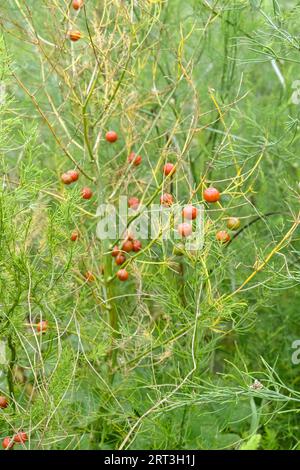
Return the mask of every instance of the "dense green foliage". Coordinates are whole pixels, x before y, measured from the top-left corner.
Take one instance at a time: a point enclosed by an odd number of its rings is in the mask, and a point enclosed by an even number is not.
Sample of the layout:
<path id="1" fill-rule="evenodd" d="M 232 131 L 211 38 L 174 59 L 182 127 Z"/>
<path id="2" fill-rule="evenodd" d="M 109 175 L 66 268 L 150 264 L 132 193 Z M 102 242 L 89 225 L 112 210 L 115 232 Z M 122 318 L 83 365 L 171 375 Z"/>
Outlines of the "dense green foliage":
<path id="1" fill-rule="evenodd" d="M 0 395 L 8 397 L 9 407 L 0 410 L 0 439 L 25 429 L 30 439 L 23 446 L 32 449 L 295 449 L 299 448 L 299 367 L 292 360 L 294 340 L 300 339 L 299 314 L 299 214 L 299 129 L 300 117 L 296 81 L 300 79 L 299 5 L 297 1 L 213 0 L 85 0 L 85 7 L 75 14 L 68 0 L 8 0 L 0 5 L 1 42 L 0 47 L 0 163 L 1 167 L 0 224 Z M 125 284 L 116 279 L 111 250 L 117 240 L 103 241 L 96 237 L 98 203 L 109 202 L 117 207 L 119 195 L 139 197 L 146 205 L 159 202 L 161 194 L 168 190 L 179 204 L 203 203 L 203 190 L 210 185 L 218 187 L 222 195 L 220 204 L 205 204 L 205 244 L 199 252 L 176 251 L 172 240 L 162 243 L 161 239 L 143 241 L 143 250 L 128 258 L 126 268 L 131 276 Z M 231 233 L 231 242 L 227 245 L 216 242 L 216 231 L 225 229 L 229 215 L 241 218 L 241 230 Z M 81 174 L 78 183 L 65 187 L 59 179 L 62 173 L 77 166 Z M 139 167 L 128 166 L 127 157 L 133 148 L 144 159 Z M 176 175 L 163 179 L 162 168 L 166 160 L 176 164 Z M 114 145 L 105 142 L 105 131 L 115 129 L 120 137 Z M 95 196 L 84 202 L 79 191 L 83 186 L 91 187 Z M 66 32 L 80 29 L 83 38 L 72 44 Z M 48 321 L 48 332 L 40 334 L 35 326 L 42 320 Z M 69 240 L 74 228 L 81 234 L 75 243 Z M 90 283 L 84 275 L 89 270 L 96 276 Z"/>

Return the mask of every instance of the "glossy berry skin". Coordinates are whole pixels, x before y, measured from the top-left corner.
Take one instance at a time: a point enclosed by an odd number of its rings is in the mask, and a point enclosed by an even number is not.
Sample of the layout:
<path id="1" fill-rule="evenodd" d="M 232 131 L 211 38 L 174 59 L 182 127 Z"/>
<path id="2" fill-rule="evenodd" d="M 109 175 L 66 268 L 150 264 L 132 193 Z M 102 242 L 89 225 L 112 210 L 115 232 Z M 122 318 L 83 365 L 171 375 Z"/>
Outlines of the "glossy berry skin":
<path id="1" fill-rule="evenodd" d="M 139 155 L 137 155 L 133 152 L 131 152 L 128 158 L 128 162 L 129 164 L 133 163 L 134 166 L 138 166 L 140 165 L 142 161 L 142 157 Z"/>
<path id="2" fill-rule="evenodd" d="M 128 199 L 128 207 L 129 207 L 134 210 L 137 210 L 139 206 L 140 202 L 138 198 L 134 197 L 132 197 Z"/>
<path id="3" fill-rule="evenodd" d="M 78 231 L 74 230 L 76 231 L 73 231 L 70 238 L 72 242 L 73 240 L 73 242 L 75 241 L 79 238 L 79 234 Z"/>
<path id="4" fill-rule="evenodd" d="M 117 265 L 121 265 L 125 263 L 126 259 L 126 258 L 125 254 L 121 253 L 119 253 L 116 258 L 116 263 Z"/>
<path id="5" fill-rule="evenodd" d="M 122 245 L 122 250 L 128 253 L 129 252 L 133 250 L 133 242 L 131 240 L 127 239 L 127 241 L 126 239 Z"/>
<path id="6" fill-rule="evenodd" d="M 6 397 L 2 396 L 0 396 L 0 409 L 4 409 L 8 407 L 8 401 Z"/>
<path id="7" fill-rule="evenodd" d="M 82 8 L 84 1 L 82 0 L 73 0 L 72 5 L 74 10 L 80 10 L 78 9 Z"/>
<path id="8" fill-rule="evenodd" d="M 184 222 L 178 225 L 178 233 L 179 233 L 181 237 L 187 237 L 191 235 L 192 231 L 192 225 Z"/>
<path id="9" fill-rule="evenodd" d="M 129 275 L 127 271 L 124 269 L 122 269 L 118 271 L 117 274 L 118 279 L 123 282 L 128 280 Z"/>
<path id="10" fill-rule="evenodd" d="M 227 221 L 227 225 L 228 229 L 232 230 L 236 230 L 240 227 L 241 223 L 239 218 L 235 217 L 230 217 Z"/>
<path id="11" fill-rule="evenodd" d="M 64 184 L 68 185 L 72 183 L 73 181 L 71 176 L 70 173 L 65 173 L 61 175 L 61 180 L 63 183 Z"/>
<path id="12" fill-rule="evenodd" d="M 133 243 L 133 251 L 135 252 L 139 252 L 142 248 L 142 243 L 138 240 L 134 240 Z"/>
<path id="13" fill-rule="evenodd" d="M 14 444 L 13 440 L 9 437 L 5 437 L 2 442 L 2 445 L 3 449 L 12 449 L 14 445 Z"/>
<path id="14" fill-rule="evenodd" d="M 86 281 L 91 282 L 95 281 L 95 277 L 91 271 L 87 271 L 84 275 L 84 276 L 86 280 Z"/>
<path id="15" fill-rule="evenodd" d="M 166 207 L 170 207 L 173 203 L 173 196 L 167 192 L 160 197 L 160 202 L 162 206 Z"/>
<path id="16" fill-rule="evenodd" d="M 114 247 L 111 253 L 113 257 L 117 257 L 119 255 L 120 251 L 117 245 L 115 246 Z"/>
<path id="17" fill-rule="evenodd" d="M 93 194 L 92 190 L 88 187 L 84 187 L 81 192 L 81 194 L 82 198 L 87 200 L 92 198 Z"/>
<path id="18" fill-rule="evenodd" d="M 22 431 L 19 432 L 15 435 L 13 439 L 15 443 L 21 443 L 21 444 L 26 442 L 28 439 L 28 437 L 26 433 Z"/>
<path id="19" fill-rule="evenodd" d="M 203 195 L 206 202 L 213 203 L 219 201 L 220 197 L 220 193 L 217 188 L 212 187 L 208 187 L 210 188 L 205 189 Z"/>
<path id="20" fill-rule="evenodd" d="M 72 182 L 76 182 L 78 180 L 79 176 L 79 175 L 78 171 L 74 170 L 69 170 L 67 174 L 71 177 Z"/>
<path id="21" fill-rule="evenodd" d="M 69 31 L 68 33 L 68 37 L 69 37 L 71 41 L 76 42 L 81 39 L 82 36 L 80 31 Z"/>
<path id="22" fill-rule="evenodd" d="M 167 176 L 171 174 L 173 174 L 177 171 L 176 170 L 175 166 L 171 163 L 166 163 L 163 168 L 163 172 L 165 176 Z"/>
<path id="23" fill-rule="evenodd" d="M 48 321 L 42 321 L 37 324 L 37 329 L 38 333 L 45 333 L 47 331 L 48 327 Z"/>
<path id="24" fill-rule="evenodd" d="M 227 231 L 223 230 L 216 233 L 216 238 L 219 242 L 223 243 L 226 243 L 230 241 L 230 236 Z"/>
<path id="25" fill-rule="evenodd" d="M 198 211 L 197 208 L 191 205 L 188 205 L 183 209 L 182 214 L 184 218 L 190 220 L 194 220 L 197 216 Z"/>
<path id="26" fill-rule="evenodd" d="M 116 142 L 118 140 L 118 136 L 116 132 L 114 131 L 109 131 L 107 132 L 105 137 L 107 142 L 112 143 Z"/>

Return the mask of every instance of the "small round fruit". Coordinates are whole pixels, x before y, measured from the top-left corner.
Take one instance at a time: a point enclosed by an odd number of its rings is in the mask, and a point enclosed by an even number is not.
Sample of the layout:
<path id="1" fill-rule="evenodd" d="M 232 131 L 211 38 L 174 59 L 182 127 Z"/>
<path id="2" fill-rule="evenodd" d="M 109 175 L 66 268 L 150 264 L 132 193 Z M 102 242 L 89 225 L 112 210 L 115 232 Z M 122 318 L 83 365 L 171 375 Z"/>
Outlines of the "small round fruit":
<path id="1" fill-rule="evenodd" d="M 179 233 L 181 237 L 187 237 L 191 235 L 192 231 L 192 225 L 184 222 L 178 225 L 178 233 Z"/>
<path id="2" fill-rule="evenodd" d="M 210 188 L 205 189 L 203 194 L 204 196 L 205 201 L 212 203 L 217 202 L 220 198 L 220 193 L 217 188 L 212 187 L 208 187 Z"/>
<path id="3" fill-rule="evenodd" d="M 117 257 L 119 255 L 120 251 L 117 245 L 115 246 L 114 247 L 111 253 L 113 257 Z"/>
<path id="4" fill-rule="evenodd" d="M 167 176 L 171 174 L 173 174 L 177 171 L 176 170 L 175 166 L 171 163 L 166 163 L 163 168 L 163 172 L 165 176 Z"/>
<path id="5" fill-rule="evenodd" d="M 132 151 L 128 157 L 128 163 L 130 163 L 131 165 L 132 161 L 134 166 L 138 166 L 140 165 L 142 161 L 142 157 L 139 155 L 137 155 L 133 152 Z"/>
<path id="6" fill-rule="evenodd" d="M 227 231 L 223 230 L 220 231 L 216 233 L 216 238 L 219 242 L 224 243 L 226 243 L 230 241 L 230 236 Z"/>
<path id="7" fill-rule="evenodd" d="M 92 190 L 88 187 L 84 187 L 81 192 L 82 198 L 88 200 L 89 198 L 90 200 L 93 195 L 93 194 Z"/>
<path id="8" fill-rule="evenodd" d="M 95 281 L 95 277 L 93 273 L 91 271 L 87 271 L 84 275 L 85 278 L 87 282 L 93 282 Z"/>
<path id="9" fill-rule="evenodd" d="M 37 329 L 38 333 L 45 333 L 47 331 L 48 327 L 48 321 L 42 321 L 37 324 Z"/>
<path id="10" fill-rule="evenodd" d="M 138 240 L 134 240 L 133 243 L 133 251 L 135 252 L 139 252 L 142 248 L 142 243 Z"/>
<path id="11" fill-rule="evenodd" d="M 241 223 L 239 218 L 235 217 L 230 217 L 227 221 L 227 225 L 228 229 L 232 230 L 236 230 L 240 227 Z"/>
<path id="12" fill-rule="evenodd" d="M 71 41 L 75 42 L 81 39 L 82 36 L 80 31 L 77 31 L 73 30 L 75 31 L 70 31 L 68 32 L 68 36 Z"/>
<path id="13" fill-rule="evenodd" d="M 140 202 L 138 198 L 136 197 L 132 197 L 128 199 L 128 207 L 129 207 L 134 210 L 137 210 L 139 206 Z"/>
<path id="14" fill-rule="evenodd" d="M 8 401 L 6 397 L 4 396 L 0 396 L 0 408 L 3 409 L 7 408 L 8 406 Z"/>
<path id="15" fill-rule="evenodd" d="M 61 180 L 63 183 L 64 184 L 68 185 L 72 183 L 73 181 L 71 176 L 70 173 L 65 173 L 61 175 Z"/>
<path id="16" fill-rule="evenodd" d="M 160 198 L 160 202 L 162 206 L 166 207 L 170 207 L 173 203 L 173 196 L 171 194 L 165 193 Z"/>
<path id="17" fill-rule="evenodd" d="M 14 445 L 14 444 L 13 440 L 9 437 L 5 437 L 2 442 L 2 445 L 3 449 L 11 449 Z"/>
<path id="18" fill-rule="evenodd" d="M 113 143 L 117 141 L 118 139 L 118 134 L 114 131 L 109 131 L 107 132 L 105 137 L 107 142 Z"/>
<path id="19" fill-rule="evenodd" d="M 82 0 L 73 0 L 72 5 L 74 10 L 80 10 L 78 9 L 82 8 L 84 1 Z"/>
<path id="20" fill-rule="evenodd" d="M 79 176 L 79 172 L 76 170 L 72 170 L 68 171 L 69 176 L 70 175 L 72 182 L 76 182 L 78 180 Z"/>
<path id="21" fill-rule="evenodd" d="M 117 265 L 121 265 L 125 263 L 126 259 L 126 258 L 125 254 L 121 253 L 119 253 L 116 258 L 116 263 Z"/>
<path id="22" fill-rule="evenodd" d="M 28 439 L 28 437 L 26 433 L 22 431 L 19 432 L 15 435 L 13 439 L 15 443 L 21 443 L 21 444 L 26 442 Z"/>
<path id="23" fill-rule="evenodd" d="M 130 240 L 128 239 L 124 241 L 122 245 L 122 250 L 128 253 L 129 252 L 133 250 L 133 242 Z"/>
<path id="24" fill-rule="evenodd" d="M 129 275 L 127 271 L 124 269 L 122 269 L 118 271 L 117 274 L 118 279 L 123 282 L 124 281 L 128 280 Z"/>
<path id="25" fill-rule="evenodd" d="M 79 238 L 79 234 L 78 231 L 74 230 L 71 234 L 71 238 L 70 236 L 71 241 L 75 241 Z"/>
<path id="26" fill-rule="evenodd" d="M 197 208 L 191 205 L 189 205 L 183 208 L 182 214 L 184 218 L 190 220 L 194 220 L 197 216 L 198 211 Z"/>

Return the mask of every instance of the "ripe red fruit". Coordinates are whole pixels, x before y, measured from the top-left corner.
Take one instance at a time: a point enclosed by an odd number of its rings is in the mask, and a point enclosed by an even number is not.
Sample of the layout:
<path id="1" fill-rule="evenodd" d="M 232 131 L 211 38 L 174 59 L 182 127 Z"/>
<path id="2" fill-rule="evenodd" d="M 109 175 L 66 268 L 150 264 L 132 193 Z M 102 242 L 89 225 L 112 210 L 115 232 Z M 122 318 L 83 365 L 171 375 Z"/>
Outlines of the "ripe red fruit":
<path id="1" fill-rule="evenodd" d="M 114 131 L 109 131 L 107 132 L 105 137 L 107 142 L 113 143 L 117 141 L 118 140 L 118 136 L 116 132 Z"/>
<path id="2" fill-rule="evenodd" d="M 87 271 L 84 275 L 85 279 L 89 282 L 91 282 L 95 281 L 95 277 L 91 271 Z"/>
<path id="3" fill-rule="evenodd" d="M 190 220 L 194 220 L 197 216 L 198 211 L 197 208 L 191 205 L 188 205 L 183 209 L 182 214 L 184 218 Z"/>
<path id="4" fill-rule="evenodd" d="M 227 227 L 231 230 L 237 230 L 239 228 L 241 223 L 239 218 L 235 217 L 230 217 L 227 221 Z"/>
<path id="5" fill-rule="evenodd" d="M 71 235 L 71 238 L 70 236 L 71 241 L 76 241 L 79 237 L 79 235 L 78 231 L 74 230 Z"/>
<path id="6" fill-rule="evenodd" d="M 218 201 L 220 198 L 220 193 L 217 188 L 212 187 L 208 187 L 210 188 L 205 189 L 203 194 L 204 196 L 205 201 L 213 203 Z"/>
<path id="7" fill-rule="evenodd" d="M 192 232 L 192 225 L 188 223 L 182 223 L 178 225 L 178 233 L 183 237 L 188 237 Z"/>
<path id="8" fill-rule="evenodd" d="M 5 437 L 2 442 L 2 445 L 3 449 L 9 449 L 13 448 L 14 444 L 13 440 L 9 437 Z"/>
<path id="9" fill-rule="evenodd" d="M 138 240 L 134 240 L 133 243 L 133 251 L 135 252 L 139 252 L 142 248 L 142 243 Z"/>
<path id="10" fill-rule="evenodd" d="M 90 198 L 94 195 L 93 194 L 92 190 L 88 187 L 84 187 L 81 192 L 82 198 L 85 199 L 92 199 Z"/>
<path id="11" fill-rule="evenodd" d="M 69 172 L 67 173 L 65 173 L 61 175 L 61 180 L 64 184 L 68 185 L 72 183 L 73 181 L 71 176 Z"/>
<path id="12" fill-rule="evenodd" d="M 128 199 L 128 207 L 132 208 L 133 210 L 137 210 L 139 206 L 140 202 L 138 198 L 134 197 L 132 197 Z"/>
<path id="13" fill-rule="evenodd" d="M 173 196 L 171 194 L 165 193 L 160 198 L 160 203 L 165 207 L 170 207 L 173 203 Z"/>
<path id="14" fill-rule="evenodd" d="M 124 241 L 122 245 L 122 250 L 126 252 L 129 252 L 133 250 L 133 242 L 130 240 L 128 239 Z"/>
<path id="15" fill-rule="evenodd" d="M 6 397 L 2 396 L 0 396 L 0 408 L 2 409 L 7 408 L 8 404 L 8 401 Z"/>
<path id="16" fill-rule="evenodd" d="M 170 174 L 174 174 L 176 171 L 176 170 L 175 166 L 171 163 L 166 163 L 163 168 L 163 171 L 166 177 L 167 176 Z"/>
<path id="17" fill-rule="evenodd" d="M 125 254 L 121 253 L 119 253 L 116 258 L 116 263 L 117 265 L 121 265 L 125 263 L 126 259 L 126 258 Z"/>
<path id="18" fill-rule="evenodd" d="M 82 8 L 84 1 L 82 0 L 73 0 L 72 5 L 74 10 L 80 10 L 78 9 Z"/>
<path id="19" fill-rule="evenodd" d="M 26 433 L 22 431 L 19 432 L 15 435 L 13 439 L 15 443 L 25 443 L 28 439 L 28 437 Z"/>
<path id="20" fill-rule="evenodd" d="M 219 242 L 223 243 L 226 243 L 230 241 L 230 236 L 227 231 L 223 230 L 216 233 L 216 238 Z"/>
<path id="21" fill-rule="evenodd" d="M 124 269 L 122 269 L 117 272 L 117 276 L 120 281 L 125 281 L 127 280 L 129 276 L 128 272 Z"/>
<path id="22" fill-rule="evenodd" d="M 82 36 L 80 31 L 69 31 L 68 33 L 68 37 L 69 37 L 71 41 L 75 42 L 79 40 Z"/>
<path id="23" fill-rule="evenodd" d="M 120 252 L 118 247 L 117 245 L 115 246 L 114 247 L 111 254 L 112 254 L 113 257 L 117 257 L 118 256 Z"/>
<path id="24" fill-rule="evenodd" d="M 132 151 L 128 157 L 128 163 L 132 163 L 132 161 L 134 166 L 138 166 L 140 165 L 142 161 L 142 157 L 139 155 L 137 155 L 133 152 Z"/>
<path id="25" fill-rule="evenodd" d="M 71 170 L 67 172 L 68 176 L 69 174 L 73 183 L 74 182 L 78 180 L 79 176 L 79 172 L 76 170 Z"/>
<path id="26" fill-rule="evenodd" d="M 37 329 L 38 333 L 45 333 L 47 331 L 48 327 L 48 321 L 42 321 L 37 324 Z"/>

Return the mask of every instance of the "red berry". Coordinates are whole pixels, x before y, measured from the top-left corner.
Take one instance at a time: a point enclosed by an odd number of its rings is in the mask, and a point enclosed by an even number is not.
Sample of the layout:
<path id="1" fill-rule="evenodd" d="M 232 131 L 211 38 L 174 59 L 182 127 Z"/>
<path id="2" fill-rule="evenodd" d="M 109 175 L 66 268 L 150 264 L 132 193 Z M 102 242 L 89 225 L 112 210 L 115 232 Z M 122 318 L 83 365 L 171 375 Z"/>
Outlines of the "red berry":
<path id="1" fill-rule="evenodd" d="M 115 246 L 114 247 L 111 253 L 113 257 L 117 257 L 120 252 L 120 251 L 117 245 Z"/>
<path id="2" fill-rule="evenodd" d="M 117 141 L 118 140 L 118 136 L 116 132 L 114 131 L 109 131 L 107 132 L 105 137 L 108 142 L 113 143 Z"/>
<path id="3" fill-rule="evenodd" d="M 15 443 L 25 443 L 28 439 L 28 437 L 26 433 L 22 431 L 19 432 L 15 435 L 13 439 Z"/>
<path id="4" fill-rule="evenodd" d="M 73 181 L 71 176 L 70 173 L 65 173 L 61 175 L 61 180 L 64 184 L 68 185 L 72 183 Z"/>
<path id="5" fill-rule="evenodd" d="M 128 207 L 132 208 L 133 210 L 137 210 L 139 206 L 140 202 L 138 198 L 134 197 L 132 197 L 128 199 Z"/>
<path id="6" fill-rule="evenodd" d="M 74 182 L 78 180 L 79 176 L 79 172 L 76 170 L 71 170 L 66 173 L 69 174 L 71 178 L 72 182 Z"/>
<path id="7" fill-rule="evenodd" d="M 142 161 L 142 157 L 139 155 L 137 155 L 133 152 L 131 152 L 128 158 L 128 163 L 132 163 L 132 161 L 134 166 L 138 166 L 140 165 Z"/>
<path id="8" fill-rule="evenodd" d="M 161 205 L 163 205 L 165 207 L 170 207 L 173 203 L 173 196 L 170 194 L 166 193 L 161 196 L 160 201 Z"/>
<path id="9" fill-rule="evenodd" d="M 80 10 L 78 9 L 82 8 L 84 1 L 82 0 L 73 0 L 72 5 L 74 10 Z"/>
<path id="10" fill-rule="evenodd" d="M 175 166 L 171 163 L 166 163 L 163 168 L 163 171 L 166 176 L 168 176 L 169 174 L 173 174 L 177 171 L 176 170 Z"/>
<path id="11" fill-rule="evenodd" d="M 2 409 L 7 408 L 8 404 L 8 401 L 6 397 L 2 396 L 0 396 L 0 408 Z"/>
<path id="12" fill-rule="evenodd" d="M 231 230 L 237 230 L 239 228 L 241 223 L 239 218 L 235 217 L 230 217 L 227 221 L 227 227 Z"/>
<path id="13" fill-rule="evenodd" d="M 76 230 L 72 232 L 71 237 L 70 236 L 71 241 L 76 241 L 79 237 L 79 235 L 78 230 L 77 232 Z"/>
<path id="14" fill-rule="evenodd" d="M 139 252 L 142 248 L 142 243 L 138 240 L 134 240 L 133 243 L 133 251 L 135 252 Z"/>
<path id="15" fill-rule="evenodd" d="M 197 216 L 197 212 L 198 212 L 197 208 L 191 205 L 188 205 L 183 209 L 182 214 L 184 218 L 190 220 L 194 220 Z"/>
<path id="16" fill-rule="evenodd" d="M 126 259 L 126 258 L 125 254 L 121 253 L 119 253 L 116 258 L 116 263 L 117 265 L 121 265 L 125 263 Z"/>
<path id="17" fill-rule="evenodd" d="M 220 193 L 217 189 L 213 187 L 208 187 L 210 188 L 205 189 L 203 194 L 206 201 L 209 202 L 213 203 L 218 201 L 220 198 Z"/>
<path id="18" fill-rule="evenodd" d="M 129 252 L 133 250 L 133 242 L 131 240 L 127 239 L 127 241 L 126 239 L 122 245 L 122 250 L 126 252 Z"/>
<path id="19" fill-rule="evenodd" d="M 69 30 L 68 35 L 71 41 L 75 42 L 79 40 L 80 38 L 81 40 L 81 32 L 79 31 L 70 31 Z"/>
<path id="20" fill-rule="evenodd" d="M 222 243 L 226 243 L 230 241 L 230 236 L 227 231 L 223 230 L 216 233 L 216 239 Z"/>
<path id="21" fill-rule="evenodd" d="M 94 195 L 93 194 L 92 190 L 88 187 L 84 187 L 81 192 L 82 198 L 85 199 L 92 199 L 90 198 Z"/>
<path id="22" fill-rule="evenodd" d="M 9 437 L 5 437 L 2 442 L 2 445 L 3 449 L 9 449 L 13 448 L 14 444 L 13 440 Z"/>
<path id="23" fill-rule="evenodd" d="M 124 269 L 122 269 L 117 272 L 117 276 L 120 281 L 125 281 L 127 280 L 129 276 L 128 272 Z"/>
<path id="24" fill-rule="evenodd" d="M 38 333 L 45 333 L 47 331 L 48 327 L 48 321 L 42 321 L 37 324 L 37 329 Z"/>
<path id="25" fill-rule="evenodd" d="M 183 237 L 188 237 L 192 232 L 192 225 L 188 223 L 182 223 L 178 225 L 178 233 Z"/>
<path id="26" fill-rule="evenodd" d="M 95 281 L 95 277 L 93 273 L 91 271 L 87 271 L 84 275 L 85 279 L 89 282 L 91 282 Z"/>

